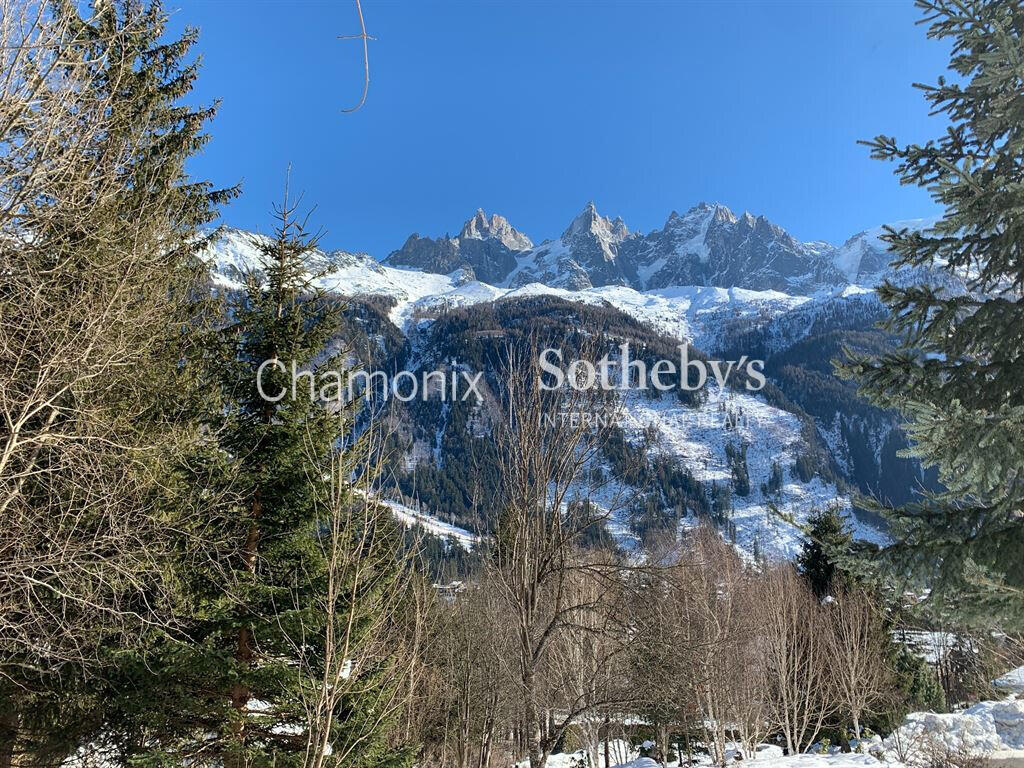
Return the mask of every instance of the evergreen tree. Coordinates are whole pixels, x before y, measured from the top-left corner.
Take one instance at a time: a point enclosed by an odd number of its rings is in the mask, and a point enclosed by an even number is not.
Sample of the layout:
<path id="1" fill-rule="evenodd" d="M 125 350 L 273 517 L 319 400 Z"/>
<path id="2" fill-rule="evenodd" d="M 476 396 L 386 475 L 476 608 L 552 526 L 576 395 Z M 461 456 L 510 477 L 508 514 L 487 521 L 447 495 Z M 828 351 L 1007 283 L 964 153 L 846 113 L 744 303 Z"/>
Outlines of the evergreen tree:
<path id="1" fill-rule="evenodd" d="M 840 568 L 838 561 L 843 555 L 849 553 L 853 543 L 852 535 L 848 529 L 842 516 L 834 505 L 811 515 L 808 522 L 807 534 L 797 559 L 797 567 L 817 597 L 821 598 L 847 585 L 849 578 Z"/>
<path id="2" fill-rule="evenodd" d="M 726 457 L 731 470 L 733 488 L 738 496 L 744 497 L 750 494 L 750 485 L 747 461 L 748 444 L 744 442 L 737 445 L 728 442 L 725 447 Z"/>
<path id="3" fill-rule="evenodd" d="M 394 646 L 373 657 L 362 649 L 378 641 L 383 612 L 397 611 L 392 598 L 400 592 L 399 537 L 389 514 L 370 516 L 346 512 L 369 508 L 369 502 L 353 490 L 364 446 L 353 432 L 353 404 L 339 409 L 322 401 L 339 393 L 312 388 L 307 376 L 292 390 L 292 367 L 315 375 L 339 371 L 339 361 L 327 352 L 338 326 L 340 306 L 314 286 L 316 238 L 308 235 L 286 196 L 273 237 L 252 240 L 263 263 L 245 278 L 244 289 L 229 298 L 229 323 L 224 331 L 219 405 L 210 412 L 210 432 L 218 437 L 214 449 L 200 462 L 201 486 L 235 500 L 228 510 L 201 524 L 214 530 L 218 548 L 203 565 L 180 572 L 183 598 L 182 635 L 169 635 L 140 662 L 133 694 L 126 685 L 120 704 L 135 729 L 126 735 L 123 751 L 137 765 L 299 766 L 306 765 L 386 766 L 406 764 L 409 752 L 390 743 L 399 710 L 390 702 L 401 681 L 394 668 Z M 334 756 L 312 763 L 313 744 L 327 744 Z M 344 638 L 346 655 L 339 659 L 338 643 L 328 648 L 333 637 Z M 338 563 L 360 563 L 356 577 Z M 325 693 L 323 680 L 340 679 Z"/>
<path id="4" fill-rule="evenodd" d="M 888 664 L 893 673 L 892 691 L 887 705 L 868 719 L 867 725 L 873 732 L 885 734 L 891 733 L 902 724 L 909 712 L 945 712 L 947 707 L 942 687 L 933 669 L 927 662 L 904 643 L 894 639 L 890 646 Z"/>
<path id="5" fill-rule="evenodd" d="M 16 441 L 6 432 L 0 487 L 3 527 L 4 552 L 0 594 L 0 767 L 18 761 L 56 765 L 81 745 L 107 733 L 124 660 L 169 623 L 175 597 L 170 572 L 178 537 L 169 520 L 185 518 L 188 499 L 180 495 L 176 467 L 201 439 L 191 401 L 196 394 L 191 368 L 180 363 L 197 339 L 190 331 L 203 309 L 198 229 L 212 220 L 215 206 L 233 195 L 187 177 L 184 164 L 205 144 L 204 126 L 214 109 L 183 105 L 198 71 L 187 55 L 197 36 L 192 29 L 172 41 L 164 38 L 166 15 L 157 3 L 98 3 L 84 15 L 79 3 L 53 1 L 29 10 L 37 33 L 23 50 L 4 52 L 7 82 L 18 79 L 15 60 L 34 62 L 30 101 L 21 107 L 5 103 L 0 138 L 0 265 L 0 371 L 3 408 L 35 406 L 31 398 L 40 395 L 38 416 L 21 427 Z M 15 17 L 20 7 L 14 3 L 5 6 Z M 17 586 L 18 598 L 9 600 L 10 586 Z M 19 561 L 32 569 L 18 574 Z"/>
<path id="6" fill-rule="evenodd" d="M 242 495 L 237 541 L 240 546 L 231 566 L 236 583 L 232 594 L 212 596 L 218 618 L 211 638 L 232 657 L 227 664 L 231 709 L 224 738 L 228 765 L 271 759 L 278 750 L 289 751 L 279 731 L 304 725 L 298 714 L 302 680 L 297 678 L 296 649 L 303 645 L 302 634 L 309 631 L 303 611 L 323 571 L 315 541 L 314 479 L 308 471 L 327 455 L 338 435 L 337 423 L 305 387 L 290 390 L 290 371 L 312 368 L 327 347 L 338 321 L 337 310 L 312 289 L 308 258 L 316 248 L 315 238 L 308 238 L 285 195 L 284 205 L 277 210 L 278 226 L 272 240 L 253 239 L 262 260 L 262 270 L 247 275 L 245 290 L 231 301 L 233 364 L 227 367 L 225 387 L 229 411 L 222 445 L 235 460 L 233 466 Z M 262 701 L 263 711 L 253 715 L 252 700 Z M 276 397 L 284 391 L 284 397 L 274 403 L 263 396 Z"/>
<path id="7" fill-rule="evenodd" d="M 1019 256 L 1024 234 L 1024 99 L 1020 98 L 1024 76 L 1024 7 L 1015 0 L 918 0 L 929 24 L 929 37 L 952 43 L 951 68 L 957 77 L 922 87 L 933 112 L 949 120 L 944 135 L 923 145 L 900 146 L 894 138 L 881 135 L 870 143 L 873 157 L 895 161 L 901 183 L 925 187 L 944 209 L 943 217 L 928 231 L 890 230 L 885 236 L 897 267 L 930 269 L 911 273 L 917 280 L 883 283 L 878 292 L 892 314 L 887 326 L 904 339 L 900 351 L 880 357 L 852 355 L 840 372 L 857 380 L 874 405 L 898 410 L 907 418 L 908 454 L 937 469 L 944 490 L 917 504 L 885 509 L 894 541 L 876 561 L 890 574 L 930 590 L 930 608 L 970 623 L 1016 629 L 1024 628 L 1024 488 L 1020 474 L 1024 463 L 1024 342 L 1021 335 L 1024 307 L 1018 300 L 1024 287 L 1024 261 Z M 966 294 L 947 287 L 966 282 Z"/>

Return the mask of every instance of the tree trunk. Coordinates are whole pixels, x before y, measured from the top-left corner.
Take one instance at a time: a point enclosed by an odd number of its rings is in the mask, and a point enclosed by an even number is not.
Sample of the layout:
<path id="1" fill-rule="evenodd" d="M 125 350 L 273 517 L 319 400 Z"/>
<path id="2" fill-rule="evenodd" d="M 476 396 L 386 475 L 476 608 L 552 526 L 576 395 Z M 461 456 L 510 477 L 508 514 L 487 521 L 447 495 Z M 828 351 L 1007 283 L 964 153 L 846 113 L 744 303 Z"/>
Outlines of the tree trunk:
<path id="1" fill-rule="evenodd" d="M 19 726 L 19 718 L 13 704 L 8 701 L 0 709 L 0 768 L 12 768 L 15 744 Z"/>
<path id="2" fill-rule="evenodd" d="M 232 686 L 230 695 L 232 706 L 239 715 L 232 727 L 233 746 L 240 748 L 244 746 L 246 737 L 245 726 L 245 711 L 251 696 L 251 691 L 245 684 L 238 682 Z M 262 510 L 261 501 L 257 497 L 251 504 L 251 519 L 243 551 L 243 566 L 251 574 L 255 574 L 259 537 L 258 521 Z M 251 631 L 246 625 L 238 629 L 235 659 L 244 666 L 251 666 L 255 656 Z M 235 757 L 227 757 L 225 761 L 225 768 L 234 768 L 243 764 Z"/>
<path id="3" fill-rule="evenodd" d="M 546 719 L 539 710 L 536 699 L 536 685 L 534 668 L 524 659 L 522 674 L 524 701 L 524 736 L 526 737 L 530 768 L 545 768 L 546 760 L 546 751 L 544 747 L 544 732 L 546 724 Z"/>

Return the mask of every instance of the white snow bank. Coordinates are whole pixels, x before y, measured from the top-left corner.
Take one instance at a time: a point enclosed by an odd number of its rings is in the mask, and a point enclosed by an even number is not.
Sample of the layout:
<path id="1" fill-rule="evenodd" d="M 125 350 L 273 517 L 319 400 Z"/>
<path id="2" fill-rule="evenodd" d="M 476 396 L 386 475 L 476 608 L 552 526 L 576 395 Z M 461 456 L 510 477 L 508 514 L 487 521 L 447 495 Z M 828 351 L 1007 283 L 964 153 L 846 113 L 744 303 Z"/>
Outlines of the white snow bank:
<path id="1" fill-rule="evenodd" d="M 888 764 L 882 762 L 872 755 L 856 753 L 829 753 L 827 754 L 802 754 L 783 757 L 755 758 L 756 764 L 761 768 L 873 768 Z"/>
<path id="2" fill-rule="evenodd" d="M 885 748 L 895 757 L 904 759 L 909 765 L 924 765 L 935 751 L 962 752 L 992 758 L 1024 758 L 1024 701 L 1011 696 L 1004 700 L 981 702 L 964 710 L 950 714 L 912 713 L 898 730 L 884 741 Z"/>
<path id="3" fill-rule="evenodd" d="M 660 768 L 660 764 L 645 758 L 636 758 L 637 750 L 627 741 L 620 739 L 611 739 L 608 743 L 608 751 L 612 768 Z M 554 753 L 549 756 L 547 763 L 547 768 L 606 768 L 604 759 L 605 745 L 602 741 L 598 746 L 598 765 L 594 766 L 588 759 L 585 750 L 580 750 L 567 753 Z M 514 764 L 514 768 L 529 768 L 529 759 L 524 759 Z"/>
<path id="4" fill-rule="evenodd" d="M 1024 665 L 1002 676 L 994 681 L 995 687 L 1001 690 L 1014 693 L 1024 693 Z"/>

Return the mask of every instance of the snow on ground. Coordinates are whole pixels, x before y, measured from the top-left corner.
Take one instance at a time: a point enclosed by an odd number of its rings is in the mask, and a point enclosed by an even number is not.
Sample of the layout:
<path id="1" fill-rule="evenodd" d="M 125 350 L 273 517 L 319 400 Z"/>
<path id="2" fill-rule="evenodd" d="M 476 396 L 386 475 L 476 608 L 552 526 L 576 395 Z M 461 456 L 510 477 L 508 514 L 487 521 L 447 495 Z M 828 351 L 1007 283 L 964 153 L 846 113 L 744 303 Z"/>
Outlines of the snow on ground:
<path id="1" fill-rule="evenodd" d="M 630 766 L 632 768 L 661 768 L 659 764 L 647 758 L 638 758 L 638 751 L 629 742 L 619 739 L 611 739 L 608 744 L 608 749 L 611 768 Z M 604 741 L 598 745 L 598 764 L 595 766 L 587 761 L 586 753 L 582 750 L 566 753 L 557 753 L 550 755 L 547 764 L 547 768 L 607 768 L 604 757 Z M 530 760 L 526 759 L 514 764 L 514 768 L 528 768 Z"/>
<path id="2" fill-rule="evenodd" d="M 873 768 L 884 764 L 871 754 L 850 753 L 805 754 L 790 756 L 755 757 L 758 766 L 762 768 Z"/>
<path id="3" fill-rule="evenodd" d="M 392 322 L 404 332 L 417 301 L 430 299 L 441 303 L 447 295 L 451 305 L 492 299 L 502 291 L 488 288 L 475 296 L 471 292 L 460 294 L 453 277 L 409 269 L 399 269 L 382 265 L 368 255 L 339 252 L 328 254 L 318 252 L 314 259 L 325 272 L 316 283 L 323 289 L 343 296 L 376 295 L 391 297 L 397 302 L 390 315 Z M 261 256 L 254 240 L 260 237 L 240 230 L 225 228 L 203 254 L 212 265 L 213 280 L 220 286 L 230 289 L 240 289 L 243 274 L 261 268 Z"/>
<path id="4" fill-rule="evenodd" d="M 961 711 L 948 714 L 924 713 L 911 713 L 901 727 L 883 742 L 890 754 L 912 766 L 923 765 L 937 752 L 963 753 L 997 759 L 1024 760 L 1024 701 L 1012 695 L 1002 700 L 981 702 Z"/>
<path id="5" fill-rule="evenodd" d="M 428 532 L 445 540 L 453 540 L 466 550 L 469 551 L 480 542 L 480 536 L 460 527 L 443 521 L 436 517 L 391 500 L 381 499 L 381 502 L 390 508 L 395 517 L 407 527 L 419 526 Z"/>
<path id="6" fill-rule="evenodd" d="M 812 511 L 836 502 L 849 509 L 849 500 L 839 496 L 836 487 L 817 478 L 806 484 L 793 479 L 791 469 L 802 445 L 800 422 L 794 415 L 771 406 L 758 396 L 728 391 L 723 393 L 712 387 L 707 401 L 697 408 L 684 405 L 668 392 L 658 400 L 630 394 L 623 417 L 622 427 L 632 439 L 639 440 L 644 428 L 653 427 L 659 433 L 655 449 L 679 461 L 703 484 L 731 484 L 731 472 L 726 453 L 726 444 L 748 444 L 747 459 L 750 494 L 744 498 L 732 493 L 733 518 L 737 531 L 737 547 L 750 553 L 756 539 L 761 552 L 770 556 L 791 558 L 799 551 L 802 539 L 800 532 L 773 512 L 771 506 L 803 523 Z M 768 480 L 773 462 L 777 462 L 783 470 L 785 480 L 779 496 L 765 498 L 760 486 Z M 881 533 L 851 518 L 854 533 L 858 538 L 881 541 Z"/>
<path id="7" fill-rule="evenodd" d="M 957 642 L 957 636 L 951 632 L 916 630 L 899 630 L 900 640 L 911 648 L 922 658 L 930 664 L 937 665 L 944 659 L 955 646 Z"/>
<path id="8" fill-rule="evenodd" d="M 569 301 L 587 304 L 607 304 L 673 338 L 684 339 L 702 349 L 713 348 L 722 317 L 734 318 L 781 312 L 794 308 L 812 299 L 805 296 L 792 296 L 772 290 L 756 291 L 739 288 L 723 288 L 703 286 L 678 286 L 641 292 L 624 286 L 604 286 L 575 291 L 551 287 L 538 283 L 532 283 L 506 293 L 504 297 L 511 298 L 542 295 L 556 296 Z"/>
<path id="9" fill-rule="evenodd" d="M 860 745 L 858 752 L 843 753 L 836 747 L 825 749 L 817 747 L 807 754 L 784 756 L 778 746 L 765 744 L 758 747 L 754 755 L 745 757 L 739 764 L 753 762 L 760 768 L 919 768 L 943 763 L 943 756 L 983 759 L 1010 766 L 1024 765 L 1024 700 L 1012 695 L 1002 700 L 981 702 L 967 709 L 949 714 L 911 713 L 896 732 L 883 740 L 876 736 Z M 624 742 L 616 742 L 611 768 L 659 768 L 660 763 L 650 758 L 638 757 L 637 751 Z M 582 768 L 588 765 L 582 752 L 552 755 L 548 763 L 549 768 Z M 705 754 L 697 754 L 694 764 L 711 767 L 711 759 Z M 679 762 L 671 761 L 668 766 L 678 766 Z M 605 768 L 603 758 L 597 768 Z"/>
<path id="10" fill-rule="evenodd" d="M 867 753 L 851 753 L 829 752 L 821 754 L 805 754 L 783 757 L 782 749 L 774 745 L 759 745 L 754 756 L 736 762 L 727 752 L 727 761 L 731 764 L 740 765 L 753 761 L 761 768 L 875 768 L 882 766 L 902 767 Z M 611 754 L 611 768 L 661 768 L 661 763 L 649 757 L 639 757 L 637 750 L 624 742 L 613 742 Z M 548 768 L 587 768 L 593 764 L 588 762 L 584 751 L 568 753 L 557 753 L 550 756 L 547 764 Z M 711 759 L 705 754 L 694 754 L 694 766 L 713 766 Z M 599 758 L 597 768 L 606 768 L 602 748 L 598 749 Z M 516 768 L 528 768 L 528 761 L 516 762 Z M 677 768 L 680 764 L 676 759 L 668 762 L 669 768 Z"/>
<path id="11" fill-rule="evenodd" d="M 994 681 L 995 687 L 1003 691 L 1010 693 L 1017 693 L 1024 694 L 1024 665 L 1007 673 Z"/>

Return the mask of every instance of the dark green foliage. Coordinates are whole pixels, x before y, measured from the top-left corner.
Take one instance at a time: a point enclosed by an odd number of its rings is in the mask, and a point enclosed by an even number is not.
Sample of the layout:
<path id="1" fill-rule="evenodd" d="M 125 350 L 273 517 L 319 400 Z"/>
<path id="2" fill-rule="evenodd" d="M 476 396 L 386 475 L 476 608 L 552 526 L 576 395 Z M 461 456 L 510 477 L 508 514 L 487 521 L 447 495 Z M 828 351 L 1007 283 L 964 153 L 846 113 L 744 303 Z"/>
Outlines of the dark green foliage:
<path id="1" fill-rule="evenodd" d="M 750 483 L 747 462 L 748 443 L 744 443 L 737 445 L 730 442 L 726 444 L 725 451 L 727 460 L 732 476 L 733 489 L 738 496 L 745 497 L 750 494 Z"/>
<path id="2" fill-rule="evenodd" d="M 489 531 L 495 522 L 496 510 L 489 504 L 496 496 L 498 485 L 496 445 L 487 435 L 477 434 L 470 423 L 476 412 L 476 404 L 471 401 L 453 401 L 442 403 L 436 400 L 413 402 L 408 404 L 413 437 L 430 446 L 438 446 L 439 465 L 429 460 L 420 463 L 410 471 L 401 471 L 401 467 L 396 467 L 397 486 L 404 496 L 418 501 L 433 514 L 471 530 Z M 439 443 L 433 430 L 441 430 Z"/>
<path id="3" fill-rule="evenodd" d="M 889 734 L 902 724 L 909 712 L 946 712 L 946 700 L 941 686 L 933 668 L 919 655 L 902 642 L 895 640 L 890 647 L 889 665 L 893 672 L 891 700 L 881 710 L 867 719 L 866 724 L 874 733 Z"/>
<path id="4" fill-rule="evenodd" d="M 844 573 L 838 563 L 840 558 L 851 550 L 853 539 L 838 508 L 829 507 L 811 515 L 808 522 L 807 534 L 797 559 L 797 566 L 800 572 L 816 595 L 821 598 L 838 589 L 843 589 L 850 585 L 850 576 Z"/>
<path id="5" fill-rule="evenodd" d="M 228 509 L 202 524 L 215 533 L 216 546 L 202 566 L 182 570 L 183 631 L 155 647 L 139 671 L 138 720 L 147 736 L 135 749 L 135 764 L 176 764 L 199 749 L 205 758 L 228 765 L 302 766 L 309 723 L 304 703 L 324 673 L 324 640 L 328 625 L 344 619 L 355 604 L 353 643 L 363 643 L 362 627 L 371 623 L 359 605 L 376 606 L 375 594 L 394 576 L 384 570 L 351 587 L 354 602 L 328 601 L 329 551 L 324 540 L 331 528 L 325 499 L 330 498 L 328 473 L 333 457 L 359 448 L 345 421 L 324 406 L 306 386 L 290 390 L 291 367 L 317 372 L 337 369 L 339 361 L 323 354 L 343 321 L 340 306 L 312 287 L 311 257 L 317 241 L 307 235 L 286 199 L 273 238 L 252 241 L 261 256 L 260 270 L 246 276 L 245 290 L 229 296 L 229 323 L 223 330 L 219 362 L 221 404 L 207 414 L 220 461 L 202 479 L 203 487 L 233 499 Z M 359 694 L 341 697 L 328 737 L 337 750 L 358 743 L 347 763 L 357 766 L 401 763 L 407 755 L 389 744 L 392 720 L 374 715 L 376 697 L 394 684 L 385 658 L 380 668 L 367 671 Z M 401 539 L 387 527 L 357 529 L 354 522 L 340 545 L 364 557 L 388 560 Z M 288 393 L 276 402 L 267 401 L 257 388 L 260 368 L 264 394 Z M 341 503 L 355 505 L 364 503 L 348 492 Z M 279 359 L 287 371 L 266 363 Z"/>
<path id="6" fill-rule="evenodd" d="M 457 580 L 463 580 L 478 569 L 483 560 L 481 545 L 468 552 L 458 541 L 442 538 L 425 530 L 420 526 L 414 526 L 405 530 L 403 537 L 403 548 L 414 553 L 420 565 L 420 571 L 434 583 L 447 583 Z"/>
<path id="7" fill-rule="evenodd" d="M 782 468 L 777 461 L 773 461 L 771 467 L 769 476 L 766 482 L 762 484 L 762 494 L 766 496 L 776 495 L 780 493 L 784 482 L 784 476 Z"/>
<path id="8" fill-rule="evenodd" d="M 813 478 L 815 474 L 815 463 L 810 453 L 802 452 L 797 456 L 793 468 L 794 474 L 804 483 L 810 482 Z"/>
<path id="9" fill-rule="evenodd" d="M 717 525 L 722 526 L 729 520 L 733 512 L 732 493 L 730 485 L 726 484 L 713 483 L 711 490 L 711 502 L 712 518 Z"/>
<path id="10" fill-rule="evenodd" d="M 881 136 L 869 143 L 874 158 L 895 161 L 901 183 L 926 187 L 944 210 L 943 218 L 928 232 L 890 230 L 886 236 L 896 266 L 931 268 L 912 284 L 884 283 L 878 293 L 891 312 L 888 329 L 901 338 L 900 350 L 883 356 L 857 355 L 841 369 L 877 407 L 897 409 L 906 419 L 911 455 L 937 470 L 945 491 L 929 494 L 921 503 L 892 508 L 876 505 L 887 515 L 895 541 L 876 562 L 890 576 L 930 587 L 931 609 L 980 626 L 1024 627 L 1024 486 L 1016 480 L 1024 463 L 1024 344 L 1020 331 L 1024 310 L 1015 297 L 1024 284 L 1024 262 L 1018 256 L 1023 235 L 1024 100 L 1020 98 L 1024 52 L 1024 7 L 1010 0 L 937 1 L 917 2 L 930 24 L 928 36 L 952 44 L 953 82 L 940 77 L 935 86 L 922 86 L 932 111 L 948 120 L 947 132 L 924 145 L 900 146 L 893 137 Z M 971 295 L 948 288 L 965 281 Z"/>
<path id="11" fill-rule="evenodd" d="M 445 312 L 430 328 L 431 364 L 454 359 L 476 371 L 483 371 L 497 392 L 502 389 L 496 373 L 502 371 L 502 359 L 508 346 L 519 347 L 534 343 L 541 349 L 549 347 L 561 350 L 566 364 L 578 356 L 593 336 L 597 336 L 612 360 L 616 358 L 619 343 L 629 342 L 633 359 L 645 361 L 649 369 L 657 359 L 679 359 L 678 340 L 661 334 L 610 305 L 593 306 L 570 302 L 560 298 L 544 296 L 503 300 Z M 702 402 L 707 397 L 704 390 L 687 391 L 681 388 L 662 394 L 652 388 L 651 396 L 674 396 L 687 405 Z M 688 352 L 690 359 L 707 359 L 691 346 Z M 690 386 L 696 386 L 696 374 L 691 370 Z"/>
<path id="12" fill-rule="evenodd" d="M 77 2 L 42 3 L 36 24 L 67 25 L 59 42 L 53 42 L 54 72 L 40 75 L 28 114 L 40 106 L 58 116 L 41 144 L 31 124 L 0 128 L 5 186 L 26 168 L 35 179 L 21 190 L 5 187 L 5 206 L 22 195 L 33 195 L 5 210 L 0 260 L 0 314 L 6 327 L 24 336 L 5 339 L 3 384 L 11 398 L 21 397 L 26 380 L 53 394 L 49 408 L 21 428 L 26 439 L 43 423 L 56 439 L 38 444 L 29 468 L 13 455 L 4 479 L 25 478 L 5 521 L 20 504 L 53 524 L 43 532 L 39 560 L 31 572 L 38 589 L 30 604 L 5 605 L 6 628 L 23 621 L 35 638 L 11 647 L 6 631 L 0 651 L 0 764 L 12 757 L 20 764 L 58 765 L 79 746 L 105 733 L 115 742 L 128 730 L 116 706 L 137 654 L 172 610 L 174 581 L 169 571 L 178 535 L 172 524 L 196 501 L 197 491 L 183 487 L 178 461 L 198 443 L 199 418 L 193 406 L 204 398 L 184 357 L 193 355 L 201 334 L 191 332 L 207 309 L 196 252 L 203 243 L 197 232 L 215 217 L 214 207 L 234 194 L 188 177 L 184 165 L 206 144 L 205 126 L 215 109 L 185 104 L 197 74 L 197 62 L 188 60 L 197 32 L 188 30 L 178 39 L 165 39 L 167 16 L 159 3 L 98 3 L 84 13 Z M 47 360 L 62 336 L 77 341 L 76 361 Z M 34 303 L 18 285 L 24 275 L 34 279 Z M 22 612 L 33 610 L 55 621 L 31 624 Z M 33 351 L 13 365 L 15 347 Z M 50 369 L 42 377 L 32 360 Z"/>

